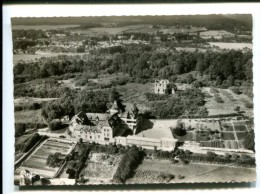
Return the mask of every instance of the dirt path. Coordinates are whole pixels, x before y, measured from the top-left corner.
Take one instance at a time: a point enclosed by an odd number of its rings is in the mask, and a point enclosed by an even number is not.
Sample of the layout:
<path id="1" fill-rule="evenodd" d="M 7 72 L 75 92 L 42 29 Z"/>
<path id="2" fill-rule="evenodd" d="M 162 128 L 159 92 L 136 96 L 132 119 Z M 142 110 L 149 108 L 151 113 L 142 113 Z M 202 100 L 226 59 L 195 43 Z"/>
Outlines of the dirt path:
<path id="1" fill-rule="evenodd" d="M 235 139 L 238 145 L 239 143 L 239 142 L 235 128 L 233 121 L 231 121 L 232 127 L 233 127 L 233 131 L 235 138 Z"/>

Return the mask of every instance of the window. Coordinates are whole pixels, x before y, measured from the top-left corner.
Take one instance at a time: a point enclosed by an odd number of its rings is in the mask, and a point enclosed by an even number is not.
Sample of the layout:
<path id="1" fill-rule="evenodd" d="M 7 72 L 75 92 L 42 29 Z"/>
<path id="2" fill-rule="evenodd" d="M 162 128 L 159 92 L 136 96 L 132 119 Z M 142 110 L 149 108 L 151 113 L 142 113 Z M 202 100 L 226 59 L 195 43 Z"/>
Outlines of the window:
<path id="1" fill-rule="evenodd" d="M 92 139 L 92 136 L 90 136 L 90 139 Z"/>
<path id="2" fill-rule="evenodd" d="M 78 135 L 78 137 L 81 137 L 81 135 Z"/>
<path id="3" fill-rule="evenodd" d="M 98 135 L 99 140 L 100 139 L 100 135 Z"/>
<path id="4" fill-rule="evenodd" d="M 109 141 L 109 138 L 104 138 L 105 141 Z"/>

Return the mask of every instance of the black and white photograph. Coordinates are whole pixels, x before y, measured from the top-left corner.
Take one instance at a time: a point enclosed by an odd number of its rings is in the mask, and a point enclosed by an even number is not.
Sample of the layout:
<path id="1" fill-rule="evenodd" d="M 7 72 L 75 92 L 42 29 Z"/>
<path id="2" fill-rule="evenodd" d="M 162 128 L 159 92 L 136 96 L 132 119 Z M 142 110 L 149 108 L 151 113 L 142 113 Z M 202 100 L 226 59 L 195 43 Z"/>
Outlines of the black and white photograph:
<path id="1" fill-rule="evenodd" d="M 60 185 L 108 185 L 137 184 L 216 183 L 256 182 L 256 175 L 253 76 L 253 14 L 218 14 L 174 15 L 119 16 L 17 17 L 11 18 L 12 33 L 14 128 L 14 185 L 19 186 Z"/>

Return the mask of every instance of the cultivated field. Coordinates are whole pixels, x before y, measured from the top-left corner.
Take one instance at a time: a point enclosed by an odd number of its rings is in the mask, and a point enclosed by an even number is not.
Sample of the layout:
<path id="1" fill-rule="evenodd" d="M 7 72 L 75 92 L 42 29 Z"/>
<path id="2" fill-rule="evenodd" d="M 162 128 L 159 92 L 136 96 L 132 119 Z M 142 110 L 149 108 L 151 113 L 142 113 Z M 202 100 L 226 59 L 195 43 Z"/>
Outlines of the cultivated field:
<path id="1" fill-rule="evenodd" d="M 110 183 L 110 181 L 112 181 L 114 175 L 117 169 L 122 156 L 120 155 L 110 155 L 101 153 L 97 153 L 91 152 L 89 158 L 87 161 L 86 166 L 81 172 L 81 176 L 85 176 L 83 178 L 88 180 L 87 184 L 91 184 Z"/>
<path id="2" fill-rule="evenodd" d="M 50 154 L 53 154 L 57 152 L 64 154 L 69 154 L 74 147 L 75 143 L 70 141 L 66 141 L 55 139 L 48 139 L 43 143 L 30 155 L 28 159 L 24 161 L 20 167 L 16 170 L 15 174 L 19 174 L 20 170 L 22 169 L 26 169 L 30 171 L 31 172 L 39 174 L 40 176 L 47 177 L 51 178 L 56 174 L 60 167 L 53 168 L 46 165 L 47 159 Z"/>

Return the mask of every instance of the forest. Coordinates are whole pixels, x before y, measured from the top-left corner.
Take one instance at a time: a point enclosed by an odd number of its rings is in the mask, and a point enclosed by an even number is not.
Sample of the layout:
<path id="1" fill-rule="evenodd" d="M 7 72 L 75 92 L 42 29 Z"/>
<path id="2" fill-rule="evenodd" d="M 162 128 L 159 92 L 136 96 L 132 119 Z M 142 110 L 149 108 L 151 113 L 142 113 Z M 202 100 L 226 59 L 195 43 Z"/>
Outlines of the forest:
<path id="1" fill-rule="evenodd" d="M 234 86 L 240 87 L 241 86 L 251 87 L 253 75 L 252 70 L 252 51 L 245 52 L 233 50 L 222 52 L 213 52 L 209 50 L 205 52 L 189 52 L 185 51 L 163 52 L 158 52 L 150 45 L 129 45 L 127 46 L 106 48 L 97 50 L 90 55 L 82 59 L 76 56 L 72 57 L 65 56 L 58 58 L 48 58 L 41 59 L 35 62 L 21 62 L 14 66 L 14 83 L 19 84 L 27 82 L 35 79 L 53 77 L 60 79 L 69 75 L 73 77 L 74 74 L 94 75 L 98 76 L 104 74 L 113 74 L 122 73 L 139 80 L 144 80 L 151 81 L 158 77 L 171 80 L 172 81 L 187 82 L 187 80 L 180 80 L 180 75 L 196 71 L 198 76 L 201 76 L 200 80 L 206 86 L 213 86 L 222 88 L 226 88 Z M 197 77 L 193 77 L 192 82 L 196 81 Z M 85 75 L 83 79 L 89 79 Z M 93 76 L 88 77 L 93 79 Z"/>

